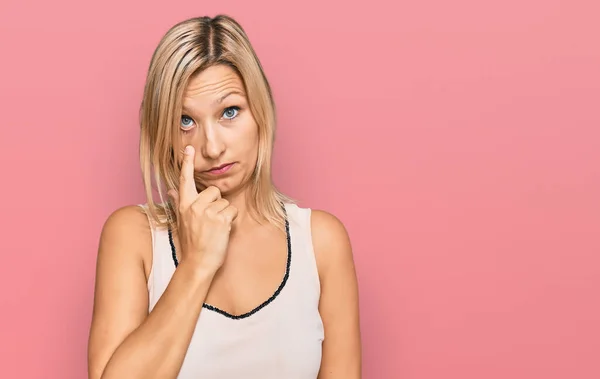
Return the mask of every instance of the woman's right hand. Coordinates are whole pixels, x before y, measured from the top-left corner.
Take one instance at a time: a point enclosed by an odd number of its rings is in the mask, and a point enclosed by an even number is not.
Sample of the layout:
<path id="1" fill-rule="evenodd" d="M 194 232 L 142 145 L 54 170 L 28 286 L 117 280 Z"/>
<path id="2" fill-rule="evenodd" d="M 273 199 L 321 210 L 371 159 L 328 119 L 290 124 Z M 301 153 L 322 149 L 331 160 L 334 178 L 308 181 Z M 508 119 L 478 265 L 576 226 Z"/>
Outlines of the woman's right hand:
<path id="1" fill-rule="evenodd" d="M 237 209 L 221 196 L 220 190 L 213 185 L 198 193 L 194 178 L 194 150 L 193 146 L 187 146 L 184 153 L 180 177 L 179 192 L 171 189 L 168 193 L 174 204 L 175 209 L 178 214 L 177 218 L 179 242 L 181 247 L 181 261 L 189 261 L 206 269 L 216 271 L 221 267 L 224 261 L 233 220 L 237 217 Z"/>

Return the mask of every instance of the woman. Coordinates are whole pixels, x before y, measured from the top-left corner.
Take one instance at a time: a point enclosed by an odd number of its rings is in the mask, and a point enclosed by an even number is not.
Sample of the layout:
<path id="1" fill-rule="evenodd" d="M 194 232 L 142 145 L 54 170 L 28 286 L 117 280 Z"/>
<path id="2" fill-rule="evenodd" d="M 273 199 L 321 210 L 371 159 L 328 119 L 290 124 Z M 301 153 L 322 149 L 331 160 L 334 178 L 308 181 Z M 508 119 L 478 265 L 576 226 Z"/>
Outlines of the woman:
<path id="1" fill-rule="evenodd" d="M 169 378 L 352 379 L 361 377 L 361 350 L 356 276 L 348 234 L 340 221 L 328 212 L 298 207 L 271 183 L 271 161 L 275 124 L 275 112 L 270 88 L 244 30 L 231 17 L 223 16 L 190 19 L 173 26 L 161 40 L 152 58 L 142 103 L 140 156 L 148 203 L 123 207 L 109 216 L 102 230 L 98 255 L 94 308 L 89 343 L 89 378 Z M 161 202 L 152 202 L 155 189 Z"/>

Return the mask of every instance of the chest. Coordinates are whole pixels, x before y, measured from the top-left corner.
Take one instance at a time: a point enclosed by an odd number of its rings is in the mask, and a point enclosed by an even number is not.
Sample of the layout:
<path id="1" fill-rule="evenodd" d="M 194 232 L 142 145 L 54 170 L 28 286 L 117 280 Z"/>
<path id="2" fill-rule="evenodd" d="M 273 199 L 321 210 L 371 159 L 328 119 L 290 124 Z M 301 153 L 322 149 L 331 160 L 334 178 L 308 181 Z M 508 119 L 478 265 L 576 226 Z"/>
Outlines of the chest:
<path id="1" fill-rule="evenodd" d="M 241 320 L 228 319 L 217 313 L 203 309 L 181 370 L 180 379 L 194 378 L 198 377 L 232 379 L 236 378 L 261 379 L 313 379 L 317 377 L 321 362 L 322 326 L 317 312 L 306 307 L 288 310 L 284 309 L 290 305 L 282 295 L 258 313 Z"/>
<path id="2" fill-rule="evenodd" d="M 318 309 L 320 294 L 318 276 L 309 238 L 304 235 L 296 223 L 292 223 L 289 235 L 275 236 L 252 239 L 232 239 L 224 266 L 211 286 L 205 305 L 200 314 L 178 378 L 265 379 L 316 379 L 320 368 L 322 342 L 324 338 L 324 329 Z M 163 292 L 175 271 L 167 237 L 158 234 L 155 242 L 153 271 L 149 281 L 150 311 Z M 254 255 L 244 254 L 251 251 Z"/>
<path id="3" fill-rule="evenodd" d="M 217 272 L 213 279 L 205 300 L 205 303 L 217 309 L 228 316 L 239 316 L 253 311 L 271 298 L 283 284 L 286 279 L 292 252 L 289 243 L 289 235 L 265 228 L 235 235 L 230 239 L 224 264 Z M 176 234 L 173 237 L 176 255 L 179 250 L 179 244 Z"/>
<path id="4" fill-rule="evenodd" d="M 243 238 L 232 239 L 228 248 L 227 256 L 224 264 L 215 276 L 205 302 L 234 315 L 240 315 L 251 311 L 270 298 L 282 284 L 285 278 L 291 253 L 288 248 L 286 235 L 273 233 L 261 235 L 247 236 Z"/>

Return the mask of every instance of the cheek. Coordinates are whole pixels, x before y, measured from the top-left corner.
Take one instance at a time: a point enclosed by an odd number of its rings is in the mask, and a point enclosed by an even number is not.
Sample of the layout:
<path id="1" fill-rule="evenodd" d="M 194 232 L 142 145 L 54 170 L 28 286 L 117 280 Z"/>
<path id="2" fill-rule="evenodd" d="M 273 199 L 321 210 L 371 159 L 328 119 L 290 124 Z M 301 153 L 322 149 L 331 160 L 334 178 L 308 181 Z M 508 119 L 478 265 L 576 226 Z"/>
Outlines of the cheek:
<path id="1" fill-rule="evenodd" d="M 247 154 L 251 155 L 256 156 L 258 152 L 258 144 L 259 140 L 258 135 L 258 130 L 255 124 L 254 125 L 250 125 L 244 134 L 244 142 L 246 149 Z"/>
<path id="2" fill-rule="evenodd" d="M 196 126 L 191 129 L 187 131 L 184 131 L 180 129 L 177 132 L 181 141 L 185 143 L 189 143 L 193 141 L 195 136 L 197 136 L 198 127 Z"/>
<path id="3" fill-rule="evenodd" d="M 197 153 L 201 147 L 203 142 L 201 137 L 202 137 L 200 133 L 198 133 L 198 129 L 199 128 L 195 127 L 188 132 L 178 131 L 178 139 L 180 142 L 180 148 L 182 152 L 186 145 L 190 145 L 194 147 Z M 198 154 L 195 155 L 198 157 Z"/>
<path id="4" fill-rule="evenodd" d="M 196 150 L 197 153 L 199 148 L 195 131 L 198 129 L 196 127 L 186 134 L 181 129 L 177 129 L 174 134 L 172 144 L 172 148 L 174 152 L 176 158 L 179 162 L 181 164 L 183 157 L 183 151 L 186 145 L 192 145 Z M 199 155 L 196 153 L 196 162 Z"/>
<path id="5" fill-rule="evenodd" d="M 175 128 L 173 132 L 173 145 L 175 149 L 179 149 L 182 150 L 186 145 L 190 143 L 190 138 L 193 134 L 193 130 L 187 133 L 184 133 L 182 129 L 178 128 Z"/>
<path id="6" fill-rule="evenodd" d="M 258 140 L 258 126 L 254 118 L 255 117 L 249 116 L 249 118 L 247 124 L 246 133 L 246 137 L 248 141 L 252 141 L 256 143 Z"/>

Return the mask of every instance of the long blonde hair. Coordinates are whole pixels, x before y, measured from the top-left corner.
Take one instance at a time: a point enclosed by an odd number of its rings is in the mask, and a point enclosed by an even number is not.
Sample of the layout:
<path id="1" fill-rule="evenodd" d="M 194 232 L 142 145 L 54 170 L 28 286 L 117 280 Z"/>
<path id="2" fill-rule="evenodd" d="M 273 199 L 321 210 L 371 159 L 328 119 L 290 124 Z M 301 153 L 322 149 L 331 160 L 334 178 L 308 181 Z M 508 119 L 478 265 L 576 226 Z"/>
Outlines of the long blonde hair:
<path id="1" fill-rule="evenodd" d="M 240 76 L 245 86 L 250 109 L 258 126 L 259 141 L 257 161 L 246 198 L 250 215 L 260 222 L 267 221 L 283 229 L 285 213 L 282 204 L 294 201 L 282 193 L 273 185 L 271 162 L 276 126 L 276 113 L 271 89 L 260 62 L 244 30 L 234 19 L 226 15 L 218 15 L 214 18 L 201 17 L 185 20 L 171 27 L 160 41 L 152 57 L 147 76 L 140 112 L 140 161 L 147 202 L 148 212 L 157 226 L 166 226 L 175 230 L 177 213 L 165 196 L 167 191 L 178 187 L 181 164 L 177 162 L 174 145 L 177 141 L 178 125 L 181 117 L 183 93 L 191 76 L 211 66 L 220 64 L 229 66 Z M 160 203 L 154 202 L 154 191 L 159 195 Z"/>

